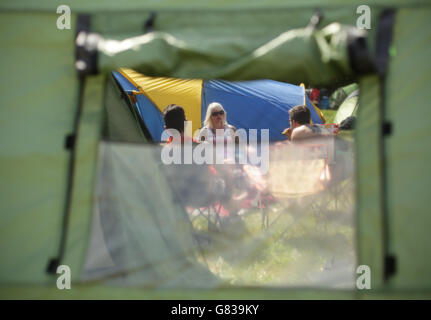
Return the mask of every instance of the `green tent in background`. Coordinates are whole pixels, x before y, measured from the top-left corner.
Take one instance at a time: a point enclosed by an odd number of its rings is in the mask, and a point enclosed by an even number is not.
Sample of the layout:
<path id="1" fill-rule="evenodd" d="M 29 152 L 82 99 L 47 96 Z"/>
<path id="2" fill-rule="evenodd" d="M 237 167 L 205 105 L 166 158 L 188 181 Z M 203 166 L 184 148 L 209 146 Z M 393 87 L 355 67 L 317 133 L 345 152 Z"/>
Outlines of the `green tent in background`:
<path id="1" fill-rule="evenodd" d="M 353 92 L 358 89 L 358 85 L 355 83 L 348 85 L 340 88 L 336 90 L 331 94 L 330 99 L 330 109 L 338 109 L 339 107 L 349 95 Z"/>
<path id="2" fill-rule="evenodd" d="M 356 116 L 357 114 L 357 110 L 359 103 L 358 99 L 359 95 L 359 90 L 355 91 L 354 91 L 348 96 L 344 100 L 340 105 L 336 114 L 334 120 L 335 123 L 339 124 L 348 117 L 351 116 Z"/>
<path id="3" fill-rule="evenodd" d="M 380 298 L 429 298 L 431 294 L 431 264 L 428 231 L 431 224 L 428 201 L 431 178 L 427 164 L 431 161 L 429 113 L 431 66 L 428 62 L 430 54 L 431 5 L 426 1 L 370 0 L 371 29 L 366 33 L 356 28 L 358 1 L 242 1 L 117 1 L 91 2 L 79 0 L 67 3 L 71 10 L 71 29 L 57 29 L 59 1 L 5 1 L 0 3 L 1 79 L 0 111 L 1 115 L 0 182 L 0 298 L 81 298 L 199 299 Z M 150 76 L 236 80 L 245 80 L 266 78 L 317 87 L 337 87 L 357 81 L 360 91 L 355 137 L 356 155 L 356 229 L 358 265 L 367 265 L 371 268 L 372 290 L 348 290 L 244 288 L 181 289 L 186 280 L 167 285 L 165 290 L 156 290 L 147 282 L 143 289 L 86 282 L 85 266 L 96 195 L 97 166 L 103 152 L 110 152 L 121 163 L 121 150 L 102 142 L 102 138 L 131 142 L 146 142 L 146 137 L 127 97 L 122 96 L 109 74 L 121 67 L 128 67 Z M 143 197 L 154 201 L 142 203 L 147 213 L 143 218 L 129 210 L 131 221 L 149 220 L 155 228 L 153 249 L 147 242 L 148 256 L 170 260 L 173 252 L 185 252 L 194 246 L 187 234 L 188 226 L 180 224 L 172 214 L 177 208 L 176 204 L 157 192 L 167 184 L 155 169 L 156 163 L 150 162 L 147 173 L 152 179 Z M 183 261 L 164 270 L 150 269 L 156 282 L 187 266 L 197 271 L 188 277 L 198 275 L 202 282 L 215 280 L 192 261 L 180 256 L 174 261 Z M 60 264 L 67 264 L 72 270 L 72 290 L 57 290 L 55 268 Z M 167 216 L 150 215 L 156 204 L 163 206 Z M 126 252 L 126 260 L 132 268 L 136 263 L 132 253 Z M 121 136 L 109 135 L 121 126 Z M 415 121 L 406 127 L 406 117 Z M 134 239 L 129 238 L 131 246 L 137 246 Z"/>

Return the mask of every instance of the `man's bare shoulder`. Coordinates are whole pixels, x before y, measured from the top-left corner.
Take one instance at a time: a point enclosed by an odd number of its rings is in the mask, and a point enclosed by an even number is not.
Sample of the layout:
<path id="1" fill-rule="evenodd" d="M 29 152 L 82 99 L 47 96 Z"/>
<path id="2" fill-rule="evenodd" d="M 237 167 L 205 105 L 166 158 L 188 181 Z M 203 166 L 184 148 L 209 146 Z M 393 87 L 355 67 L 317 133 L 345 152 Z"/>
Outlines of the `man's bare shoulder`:
<path id="1" fill-rule="evenodd" d="M 311 128 L 309 126 L 305 125 L 301 125 L 293 130 L 291 138 L 293 142 L 294 141 L 300 139 L 308 138 L 311 137 L 315 136 L 315 134 Z"/>

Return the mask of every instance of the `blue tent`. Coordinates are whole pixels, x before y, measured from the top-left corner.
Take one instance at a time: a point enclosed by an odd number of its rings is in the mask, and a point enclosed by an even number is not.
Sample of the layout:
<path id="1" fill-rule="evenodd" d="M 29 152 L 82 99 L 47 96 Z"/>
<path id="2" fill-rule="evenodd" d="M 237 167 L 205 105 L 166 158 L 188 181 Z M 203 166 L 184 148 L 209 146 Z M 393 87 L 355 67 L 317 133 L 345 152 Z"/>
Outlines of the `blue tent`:
<path id="1" fill-rule="evenodd" d="M 250 129 L 269 129 L 269 141 L 276 141 L 284 140 L 283 130 L 289 126 L 289 111 L 293 106 L 305 104 L 310 109 L 313 123 L 324 124 L 324 119 L 319 109 L 312 104 L 305 93 L 304 87 L 271 80 L 261 80 L 233 82 L 218 80 L 181 79 L 148 77 L 129 69 L 122 69 L 113 73 L 114 77 L 125 92 L 134 98 L 139 113 L 154 141 L 159 141 L 164 127 L 162 114 L 163 110 L 168 104 L 173 103 L 183 106 L 186 112 L 186 117 L 193 122 L 193 130 L 199 129 L 202 125 L 208 106 L 211 102 L 220 102 L 227 112 L 227 121 L 237 128 Z"/>

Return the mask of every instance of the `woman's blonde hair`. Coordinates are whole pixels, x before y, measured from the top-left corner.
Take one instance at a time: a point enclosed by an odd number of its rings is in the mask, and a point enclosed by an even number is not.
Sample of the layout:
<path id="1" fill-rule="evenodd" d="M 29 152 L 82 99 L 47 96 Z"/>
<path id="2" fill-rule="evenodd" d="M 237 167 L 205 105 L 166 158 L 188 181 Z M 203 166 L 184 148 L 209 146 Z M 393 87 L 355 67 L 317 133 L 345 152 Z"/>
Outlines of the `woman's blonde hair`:
<path id="1" fill-rule="evenodd" d="M 212 112 L 216 110 L 216 111 L 223 110 L 224 112 L 224 125 L 226 126 L 230 125 L 227 122 L 227 114 L 225 110 L 221 104 L 217 102 L 213 102 L 208 105 L 208 106 L 205 119 L 203 124 L 207 127 L 213 129 L 213 125 L 211 120 L 211 116 Z"/>

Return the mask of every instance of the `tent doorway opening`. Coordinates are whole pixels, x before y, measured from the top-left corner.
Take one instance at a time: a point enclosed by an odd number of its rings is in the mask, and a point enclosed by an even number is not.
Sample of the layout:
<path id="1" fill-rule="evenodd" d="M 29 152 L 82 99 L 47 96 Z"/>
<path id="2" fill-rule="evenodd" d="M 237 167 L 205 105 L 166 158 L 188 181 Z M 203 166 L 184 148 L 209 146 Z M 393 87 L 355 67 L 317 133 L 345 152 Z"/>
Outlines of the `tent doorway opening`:
<path id="1" fill-rule="evenodd" d="M 249 286 L 354 288 L 356 263 L 354 210 L 355 206 L 353 141 L 340 136 L 311 140 L 299 145 L 287 144 L 282 132 L 288 125 L 288 109 L 295 105 L 304 104 L 312 110 L 312 123 L 324 123 L 319 110 L 311 103 L 304 87 L 270 80 L 235 82 L 215 80 L 154 78 L 140 75 L 129 68 L 113 72 L 106 83 L 103 138 L 99 146 L 98 169 L 91 238 L 87 253 L 84 276 L 85 281 L 101 281 L 107 284 L 159 288 L 190 288 L 245 287 Z M 209 102 L 218 101 L 224 106 L 229 123 L 238 128 L 269 129 L 268 171 L 264 173 L 253 163 L 220 165 L 216 164 L 194 164 L 168 165 L 162 162 L 161 155 L 165 145 L 160 139 L 163 128 L 162 108 L 171 103 L 181 104 L 197 129 L 201 127 Z M 258 144 L 258 152 L 262 152 L 262 144 Z"/>

